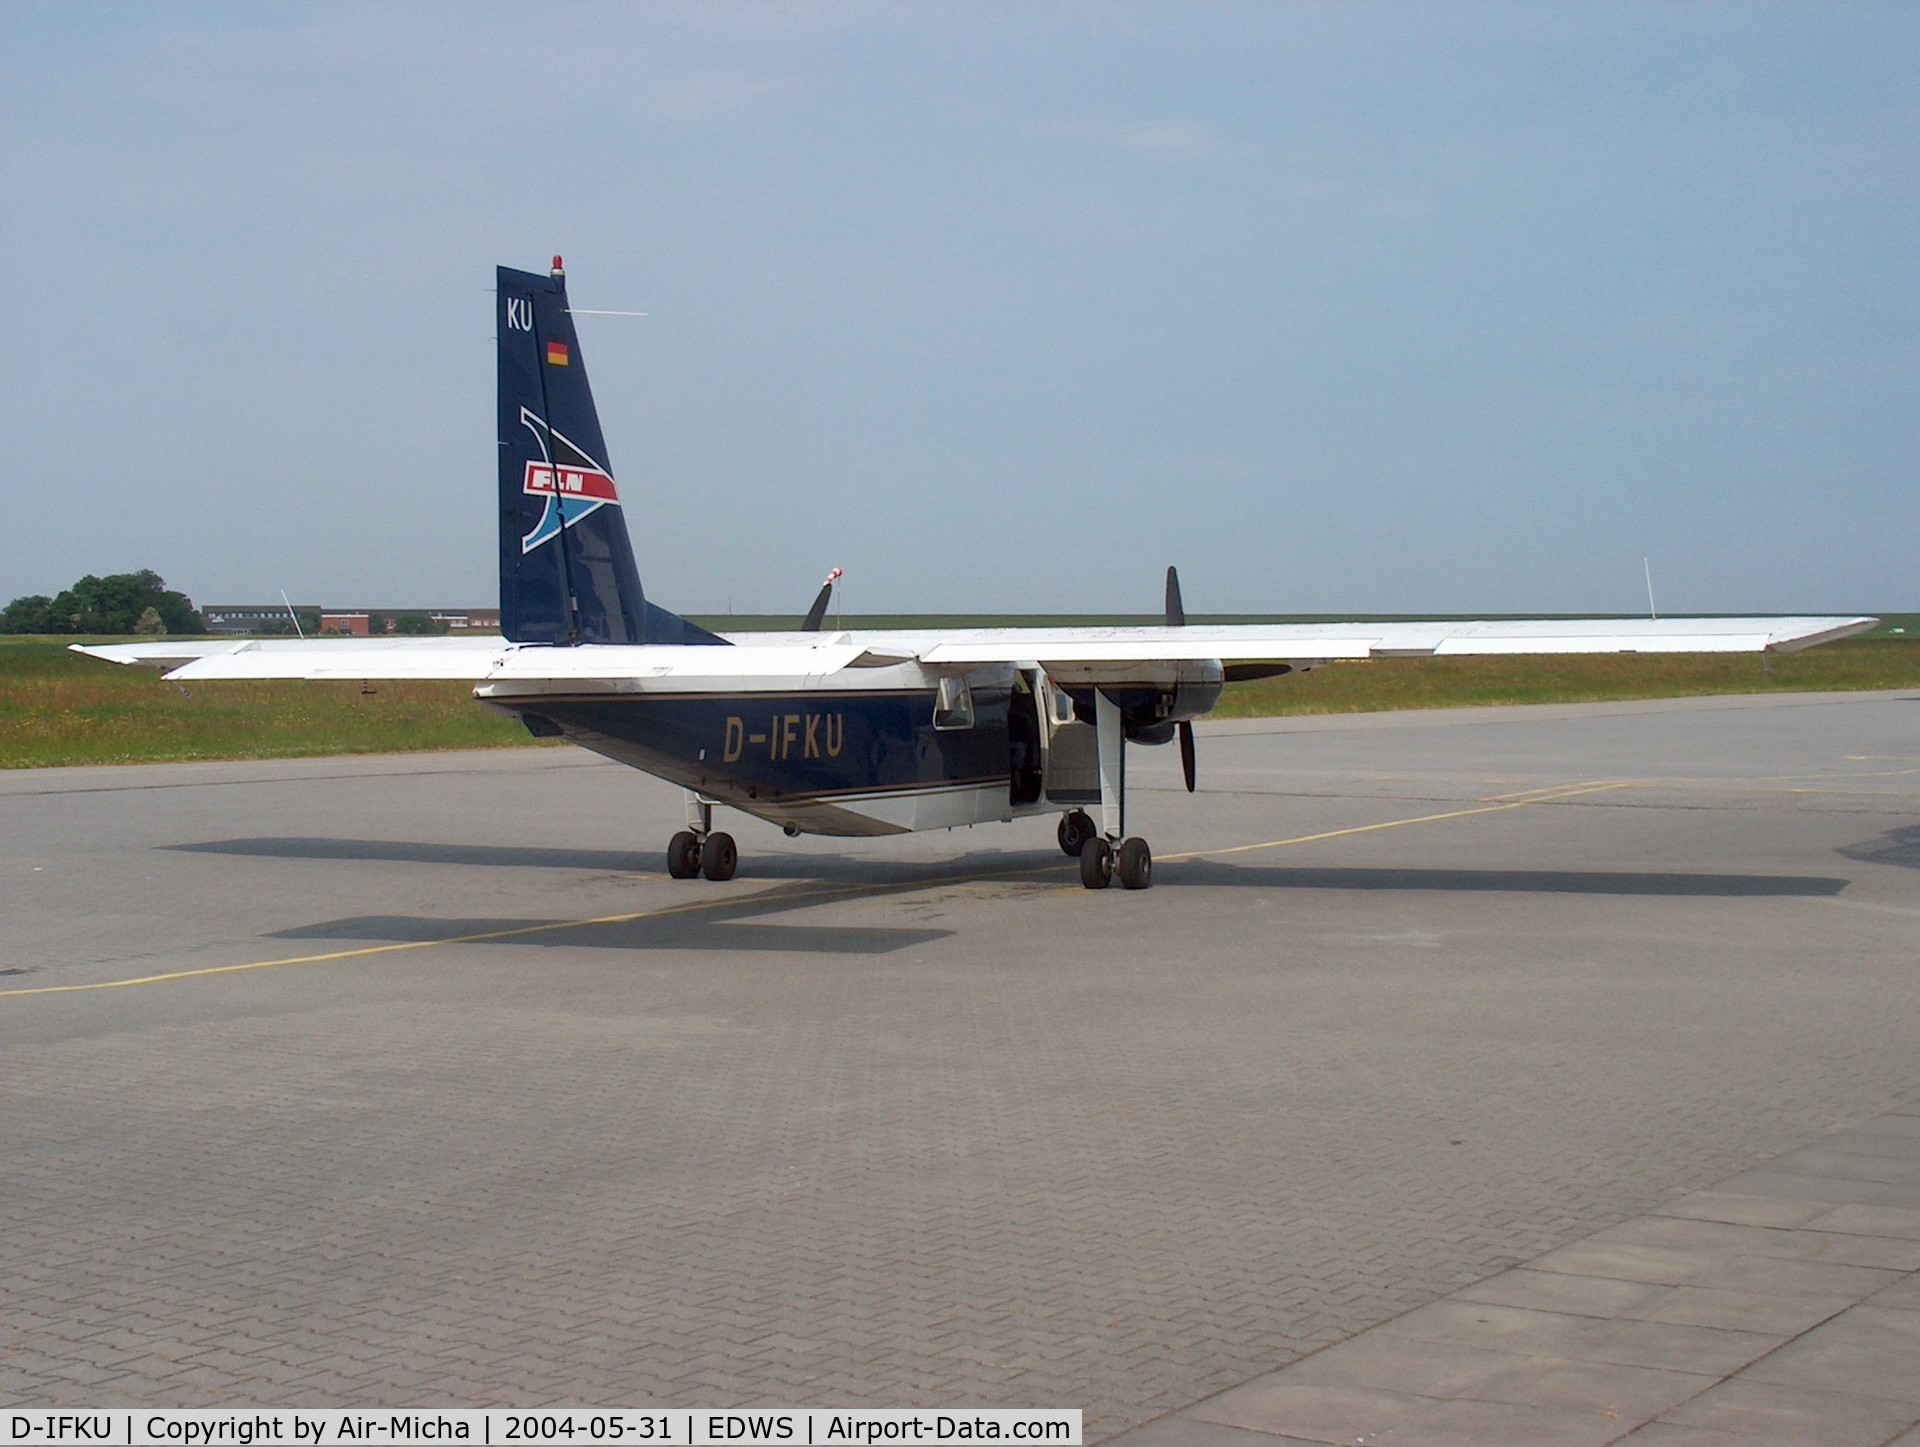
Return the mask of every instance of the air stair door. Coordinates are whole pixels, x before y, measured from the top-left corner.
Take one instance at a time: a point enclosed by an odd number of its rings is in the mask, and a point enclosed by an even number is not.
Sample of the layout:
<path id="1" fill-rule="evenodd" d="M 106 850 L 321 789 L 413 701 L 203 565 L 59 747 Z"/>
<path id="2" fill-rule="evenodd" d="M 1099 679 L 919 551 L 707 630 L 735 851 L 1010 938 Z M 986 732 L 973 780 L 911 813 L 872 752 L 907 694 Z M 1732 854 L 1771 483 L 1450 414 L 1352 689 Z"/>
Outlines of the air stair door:
<path id="1" fill-rule="evenodd" d="M 1046 740 L 1044 791 L 1047 803 L 1071 807 L 1098 804 L 1101 799 L 1096 728 L 1075 718 L 1073 701 L 1039 670 L 1033 671 Z"/>
<path id="2" fill-rule="evenodd" d="M 1009 758 L 1009 804 L 1015 808 L 1037 804 L 1043 795 L 1046 723 L 1043 715 L 1043 678 L 1037 670 L 1018 670 L 1013 675 L 1009 693 L 1007 723 Z"/>

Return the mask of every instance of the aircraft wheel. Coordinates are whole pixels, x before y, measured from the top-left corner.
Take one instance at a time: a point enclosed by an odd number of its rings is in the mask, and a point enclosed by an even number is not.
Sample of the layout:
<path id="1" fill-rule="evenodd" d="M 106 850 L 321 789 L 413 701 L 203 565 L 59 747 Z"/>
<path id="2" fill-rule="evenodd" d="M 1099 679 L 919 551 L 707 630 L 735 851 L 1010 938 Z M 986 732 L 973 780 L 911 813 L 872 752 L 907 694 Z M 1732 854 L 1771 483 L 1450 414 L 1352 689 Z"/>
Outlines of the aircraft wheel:
<path id="1" fill-rule="evenodd" d="M 1079 857 L 1085 845 L 1097 832 L 1090 817 L 1083 811 L 1073 810 L 1063 816 L 1058 827 L 1057 836 L 1060 848 L 1069 857 Z"/>
<path id="2" fill-rule="evenodd" d="M 699 839 L 690 831 L 684 830 L 675 834 L 670 841 L 667 852 L 667 866 L 670 877 L 677 879 L 693 878 L 700 873 L 702 861 L 702 849 Z"/>
<path id="3" fill-rule="evenodd" d="M 707 879 L 717 882 L 733 879 L 737 869 L 738 853 L 734 838 L 723 832 L 716 832 L 709 835 L 702 851 L 701 867 Z"/>
<path id="4" fill-rule="evenodd" d="M 1080 871 L 1083 886 L 1092 890 L 1106 889 L 1112 880 L 1114 869 L 1114 856 L 1112 848 L 1105 839 L 1096 836 L 1085 844 L 1079 855 Z"/>
<path id="5" fill-rule="evenodd" d="M 1152 858 L 1150 849 L 1145 840 L 1135 836 L 1123 842 L 1118 852 L 1117 872 L 1124 887 L 1130 890 L 1146 889 L 1151 886 L 1152 872 Z"/>

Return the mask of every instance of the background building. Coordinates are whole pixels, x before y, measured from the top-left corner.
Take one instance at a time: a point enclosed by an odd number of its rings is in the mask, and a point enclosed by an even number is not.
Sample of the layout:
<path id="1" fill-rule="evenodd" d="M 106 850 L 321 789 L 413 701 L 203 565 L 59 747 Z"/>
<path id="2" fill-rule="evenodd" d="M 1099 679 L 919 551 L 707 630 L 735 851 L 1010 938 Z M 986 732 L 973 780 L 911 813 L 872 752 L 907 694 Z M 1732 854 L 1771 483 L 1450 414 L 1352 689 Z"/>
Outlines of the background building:
<path id="1" fill-rule="evenodd" d="M 298 617 L 300 632 L 315 635 L 377 636 L 396 633 L 495 633 L 500 627 L 499 608 L 407 608 L 385 609 L 330 608 L 311 604 L 292 605 L 291 614 Z M 258 634 L 280 635 L 295 631 L 287 604 L 277 602 L 266 604 L 207 604 L 201 608 L 209 632 L 242 636 Z"/>

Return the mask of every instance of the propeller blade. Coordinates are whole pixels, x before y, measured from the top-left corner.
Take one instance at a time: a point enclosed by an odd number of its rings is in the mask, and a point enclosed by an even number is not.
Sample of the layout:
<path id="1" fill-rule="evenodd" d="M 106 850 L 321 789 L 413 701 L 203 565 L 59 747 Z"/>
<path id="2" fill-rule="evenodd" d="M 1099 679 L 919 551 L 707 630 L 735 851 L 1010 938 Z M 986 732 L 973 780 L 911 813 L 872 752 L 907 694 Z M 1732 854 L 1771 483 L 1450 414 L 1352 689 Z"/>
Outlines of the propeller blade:
<path id="1" fill-rule="evenodd" d="M 832 597 L 834 586 L 844 575 L 844 568 L 835 565 L 827 575 L 801 626 L 800 632 L 821 632 L 825 613 Z"/>
<path id="2" fill-rule="evenodd" d="M 1183 774 L 1187 791 L 1192 794 L 1196 788 L 1196 748 L 1194 730 L 1190 720 L 1181 720 L 1177 726 Z M 1167 568 L 1165 599 L 1166 623 L 1168 627 L 1181 627 L 1185 625 L 1185 612 L 1176 568 L 1171 565 Z"/>
<path id="3" fill-rule="evenodd" d="M 832 595 L 833 584 L 831 579 L 823 585 L 809 609 L 799 631 L 808 632 L 821 631 L 825 614 Z"/>

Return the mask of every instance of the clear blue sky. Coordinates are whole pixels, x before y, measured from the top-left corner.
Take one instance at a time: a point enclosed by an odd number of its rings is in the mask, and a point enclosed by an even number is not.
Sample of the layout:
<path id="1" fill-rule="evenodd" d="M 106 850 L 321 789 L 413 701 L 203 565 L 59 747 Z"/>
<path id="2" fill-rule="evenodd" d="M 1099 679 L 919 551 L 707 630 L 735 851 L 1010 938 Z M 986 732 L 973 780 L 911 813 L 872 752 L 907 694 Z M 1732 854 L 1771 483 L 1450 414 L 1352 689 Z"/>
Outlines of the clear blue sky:
<path id="1" fill-rule="evenodd" d="M 9 267 L 0 601 L 95 573 L 151 566 L 201 601 L 295 598 L 380 605 L 486 603 L 496 597 L 491 279 L 496 262 L 537 270 L 563 251 L 577 305 L 647 311 L 646 319 L 583 317 L 582 341 L 649 595 L 684 612 L 802 610 L 829 566 L 845 565 L 849 610 L 1124 611 L 1156 608 L 1164 564 L 1177 561 L 1194 611 L 1637 611 L 1650 555 L 1663 611 L 1920 608 L 1920 6 L 1905 4 L 369 6 L 11 4 L 0 10 L 0 233 Z"/>

